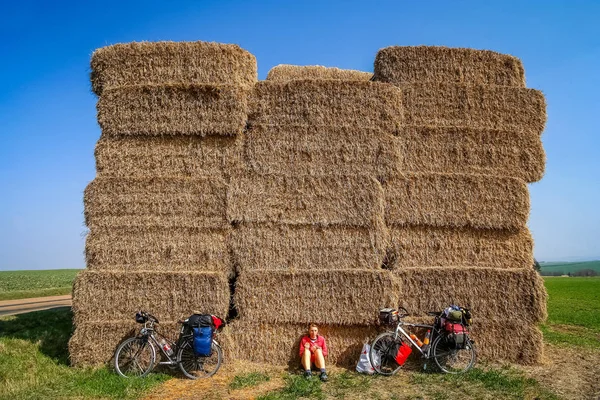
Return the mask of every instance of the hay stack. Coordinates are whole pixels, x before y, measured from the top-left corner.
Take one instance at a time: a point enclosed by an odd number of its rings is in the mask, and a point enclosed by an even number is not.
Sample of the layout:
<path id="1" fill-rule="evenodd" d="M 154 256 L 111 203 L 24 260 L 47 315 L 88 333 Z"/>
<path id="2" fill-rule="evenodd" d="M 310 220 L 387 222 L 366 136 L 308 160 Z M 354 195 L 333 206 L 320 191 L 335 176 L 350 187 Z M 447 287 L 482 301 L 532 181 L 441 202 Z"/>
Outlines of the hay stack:
<path id="1" fill-rule="evenodd" d="M 236 45 L 196 41 L 198 42 L 148 42 L 121 44 L 104 47 L 95 51 L 91 61 L 91 78 L 93 91 L 99 96 L 106 90 L 125 86 L 142 85 L 197 84 L 225 84 L 243 87 L 250 87 L 257 81 L 257 66 L 255 56 Z"/>
<path id="2" fill-rule="evenodd" d="M 274 67 L 269 71 L 266 80 L 271 81 L 279 81 L 281 82 L 293 80 L 318 79 L 340 80 L 361 81 L 370 81 L 373 76 L 372 73 L 354 70 L 346 70 L 333 67 L 315 66 L 301 66 L 281 64 Z"/>

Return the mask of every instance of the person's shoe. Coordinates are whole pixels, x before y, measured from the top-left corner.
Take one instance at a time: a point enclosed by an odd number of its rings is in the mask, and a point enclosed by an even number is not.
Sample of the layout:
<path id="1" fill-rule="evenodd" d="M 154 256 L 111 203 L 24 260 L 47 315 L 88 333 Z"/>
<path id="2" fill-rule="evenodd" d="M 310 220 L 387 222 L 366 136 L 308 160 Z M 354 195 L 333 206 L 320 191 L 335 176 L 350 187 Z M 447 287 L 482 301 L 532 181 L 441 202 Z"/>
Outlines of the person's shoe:
<path id="1" fill-rule="evenodd" d="M 306 370 L 304 373 L 304 377 L 307 379 L 311 379 L 312 377 L 312 372 L 310 370 Z"/>
<path id="2" fill-rule="evenodd" d="M 323 382 L 327 382 L 328 378 L 328 376 L 326 372 L 322 372 L 320 376 L 320 380 Z"/>

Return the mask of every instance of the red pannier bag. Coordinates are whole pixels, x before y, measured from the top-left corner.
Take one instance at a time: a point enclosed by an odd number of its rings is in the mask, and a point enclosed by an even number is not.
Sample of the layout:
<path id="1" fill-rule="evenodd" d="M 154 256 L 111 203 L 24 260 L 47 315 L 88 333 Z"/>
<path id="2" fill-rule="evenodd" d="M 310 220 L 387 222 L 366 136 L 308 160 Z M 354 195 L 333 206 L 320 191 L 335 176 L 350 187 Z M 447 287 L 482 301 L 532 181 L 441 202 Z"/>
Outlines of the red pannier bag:
<path id="1" fill-rule="evenodd" d="M 405 363 L 408 357 L 412 352 L 412 350 L 410 346 L 403 342 L 402 343 L 399 347 L 397 352 L 394 358 L 397 364 L 401 366 Z"/>

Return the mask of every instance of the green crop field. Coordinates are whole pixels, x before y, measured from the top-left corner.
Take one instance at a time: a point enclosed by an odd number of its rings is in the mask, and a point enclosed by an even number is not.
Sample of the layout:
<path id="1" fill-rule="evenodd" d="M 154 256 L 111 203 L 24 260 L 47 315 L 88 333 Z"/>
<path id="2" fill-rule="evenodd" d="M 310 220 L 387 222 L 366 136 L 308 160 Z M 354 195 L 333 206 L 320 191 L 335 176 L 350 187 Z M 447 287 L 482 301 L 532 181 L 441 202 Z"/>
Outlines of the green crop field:
<path id="1" fill-rule="evenodd" d="M 591 270 L 596 272 L 596 274 L 600 275 L 600 261 L 586 261 L 584 262 L 540 262 L 541 270 L 541 274 L 545 276 L 556 275 L 565 275 L 570 273 L 573 274 L 583 270 Z"/>
<path id="2" fill-rule="evenodd" d="M 37 297 L 60 295 L 70 294 L 73 281 L 76 275 L 80 270 L 76 269 L 61 269 L 59 270 L 35 270 L 13 271 L 0 271 L 0 300 L 7 300 Z"/>

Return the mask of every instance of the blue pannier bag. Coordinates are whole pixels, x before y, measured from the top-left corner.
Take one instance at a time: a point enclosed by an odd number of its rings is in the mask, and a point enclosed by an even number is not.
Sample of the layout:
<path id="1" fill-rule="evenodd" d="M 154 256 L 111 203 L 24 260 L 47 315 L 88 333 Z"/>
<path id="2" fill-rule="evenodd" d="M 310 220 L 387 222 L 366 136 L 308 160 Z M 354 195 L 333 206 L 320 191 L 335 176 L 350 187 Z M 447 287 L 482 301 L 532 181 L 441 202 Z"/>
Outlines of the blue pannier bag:
<path id="1" fill-rule="evenodd" d="M 193 327 L 193 345 L 194 351 L 197 356 L 207 357 L 211 355 L 212 348 L 211 350 L 213 332 L 213 328 L 210 326 Z"/>

